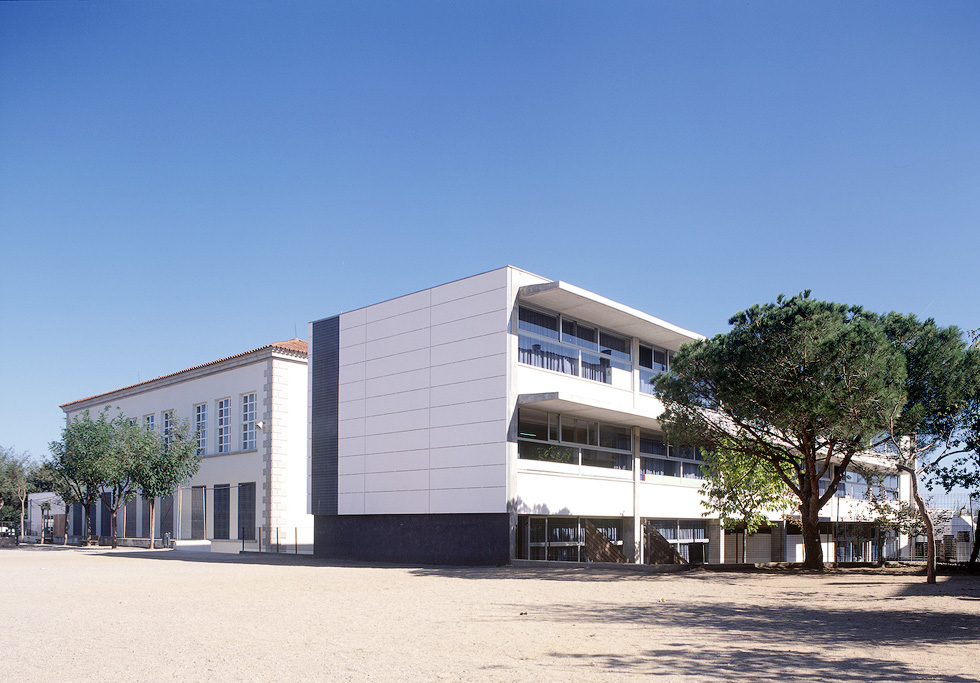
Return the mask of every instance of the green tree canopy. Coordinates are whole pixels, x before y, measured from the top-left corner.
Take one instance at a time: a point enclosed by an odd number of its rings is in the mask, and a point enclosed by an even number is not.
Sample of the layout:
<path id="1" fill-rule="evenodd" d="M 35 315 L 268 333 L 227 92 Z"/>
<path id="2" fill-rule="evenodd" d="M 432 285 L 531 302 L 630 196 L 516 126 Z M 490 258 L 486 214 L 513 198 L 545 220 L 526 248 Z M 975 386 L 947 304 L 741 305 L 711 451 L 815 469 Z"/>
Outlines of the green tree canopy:
<path id="1" fill-rule="evenodd" d="M 970 435 L 975 419 L 976 398 L 980 389 L 980 351 L 970 347 L 960 330 L 955 327 L 938 327 L 932 318 L 921 322 L 913 315 L 891 313 L 881 319 L 881 325 L 890 341 L 903 356 L 906 371 L 902 388 L 908 399 L 890 415 L 886 434 L 895 466 L 911 476 L 913 499 L 924 524 L 927 541 L 927 582 L 936 582 L 936 566 L 934 525 L 919 490 L 919 476 L 936 471 L 943 465 L 968 452 L 976 445 Z"/>
<path id="2" fill-rule="evenodd" d="M 859 307 L 813 300 L 807 292 L 788 299 L 781 296 L 773 303 L 757 305 L 730 318 L 730 332 L 683 346 L 673 358 L 671 370 L 658 378 L 654 388 L 666 407 L 661 422 L 671 440 L 717 450 L 725 445 L 742 455 L 768 461 L 797 499 L 802 526 L 806 568 L 823 568 L 818 522 L 819 509 L 833 496 L 837 483 L 855 454 L 864 450 L 885 430 L 885 415 L 895 412 L 904 402 L 904 360 L 882 331 L 877 316 Z M 830 477 L 824 493 L 820 494 L 820 477 Z"/>

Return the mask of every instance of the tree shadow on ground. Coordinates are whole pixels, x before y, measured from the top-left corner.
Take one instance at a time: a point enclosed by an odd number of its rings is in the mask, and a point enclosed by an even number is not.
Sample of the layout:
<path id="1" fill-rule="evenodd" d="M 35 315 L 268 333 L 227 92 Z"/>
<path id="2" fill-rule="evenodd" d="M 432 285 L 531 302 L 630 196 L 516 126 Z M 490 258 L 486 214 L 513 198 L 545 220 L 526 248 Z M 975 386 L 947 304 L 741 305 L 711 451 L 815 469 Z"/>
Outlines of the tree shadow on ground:
<path id="1" fill-rule="evenodd" d="M 832 648 L 819 652 L 804 652 L 760 646 L 735 646 L 719 649 L 690 645 L 674 645 L 631 653 L 569 655 L 555 652 L 564 667 L 581 666 L 583 677 L 597 669 L 644 674 L 648 677 L 662 677 L 672 680 L 760 681 L 779 683 L 798 680 L 893 683 L 921 680 L 970 683 L 976 680 L 971 676 L 942 673 L 940 661 L 936 669 L 925 669 L 906 663 L 866 657 L 848 657 L 834 656 Z"/>
<path id="2" fill-rule="evenodd" d="M 680 628 L 697 638 L 699 633 L 714 637 L 736 632 L 753 642 L 764 644 L 776 633 L 781 641 L 831 649 L 844 641 L 851 647 L 907 646 L 965 644 L 976 646 L 978 639 L 978 618 L 976 612 L 920 612 L 888 608 L 886 602 L 877 608 L 861 610 L 844 607 L 808 607 L 781 601 L 775 604 L 711 603 L 699 602 L 688 604 L 667 601 L 648 604 L 618 605 L 612 610 L 601 604 L 556 604 L 531 614 L 534 618 L 574 624 L 626 624 L 664 628 Z M 526 605 L 515 605 L 517 612 L 528 610 Z"/>

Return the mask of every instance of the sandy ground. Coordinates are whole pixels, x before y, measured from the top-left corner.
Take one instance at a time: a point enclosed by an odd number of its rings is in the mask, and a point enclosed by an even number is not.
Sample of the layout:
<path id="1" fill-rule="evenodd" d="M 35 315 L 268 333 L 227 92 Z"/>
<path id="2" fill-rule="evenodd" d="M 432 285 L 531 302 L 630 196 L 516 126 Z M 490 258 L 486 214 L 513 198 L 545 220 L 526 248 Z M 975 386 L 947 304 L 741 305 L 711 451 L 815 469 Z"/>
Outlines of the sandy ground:
<path id="1" fill-rule="evenodd" d="M 699 571 L 654 575 L 581 568 L 418 568 L 329 564 L 307 558 L 217 556 L 198 552 L 25 547 L 0 550 L 0 681 L 209 680 L 452 681 L 730 680 L 735 681 L 977 681 L 980 677 L 980 577 L 940 577 L 938 585 L 928 586 L 920 574 L 853 570 L 811 574 L 782 571 L 739 573 Z"/>

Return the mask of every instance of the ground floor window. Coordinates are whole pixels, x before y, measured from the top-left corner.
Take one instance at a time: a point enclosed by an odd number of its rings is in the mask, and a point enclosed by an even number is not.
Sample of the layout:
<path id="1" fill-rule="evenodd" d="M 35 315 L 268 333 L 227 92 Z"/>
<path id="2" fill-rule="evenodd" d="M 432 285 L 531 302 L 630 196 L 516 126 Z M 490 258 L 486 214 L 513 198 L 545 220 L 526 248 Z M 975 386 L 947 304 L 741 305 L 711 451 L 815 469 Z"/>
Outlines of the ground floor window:
<path id="1" fill-rule="evenodd" d="M 240 534 L 240 539 L 245 540 L 253 540 L 256 538 L 255 517 L 255 482 L 238 483 L 238 523 Z"/>
<path id="2" fill-rule="evenodd" d="M 673 549 L 686 561 L 692 564 L 702 564 L 708 561 L 709 555 L 708 524 L 707 520 L 647 519 L 644 523 L 646 527 L 654 530 L 671 545 Z M 651 555 L 655 550 L 652 543 L 648 542 L 645 547 L 645 557 L 644 562 L 652 564 Z"/>
<path id="3" fill-rule="evenodd" d="M 518 519 L 518 559 L 582 562 L 599 561 L 622 561 L 610 557 L 610 553 L 622 552 L 624 544 L 624 518 L 591 518 L 521 515 Z"/>
<path id="4" fill-rule="evenodd" d="M 213 489 L 214 523 L 213 535 L 215 539 L 229 539 L 230 525 L 230 484 L 216 484 Z"/>

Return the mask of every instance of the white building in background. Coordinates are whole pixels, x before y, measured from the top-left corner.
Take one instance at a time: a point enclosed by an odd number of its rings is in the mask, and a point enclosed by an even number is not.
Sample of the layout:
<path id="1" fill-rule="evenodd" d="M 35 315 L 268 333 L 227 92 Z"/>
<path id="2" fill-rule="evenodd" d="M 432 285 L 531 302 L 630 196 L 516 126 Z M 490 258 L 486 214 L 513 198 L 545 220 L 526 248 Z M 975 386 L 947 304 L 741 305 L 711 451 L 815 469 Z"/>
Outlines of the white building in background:
<path id="1" fill-rule="evenodd" d="M 209 541 L 212 550 L 233 551 L 272 543 L 311 544 L 313 519 L 306 511 L 307 400 L 308 396 L 307 341 L 295 339 L 273 344 L 60 406 L 69 420 L 88 410 L 93 417 L 108 406 L 113 415 L 118 411 L 164 433 L 176 419 L 189 419 L 192 430 L 199 430 L 199 451 L 203 456 L 199 473 L 174 494 L 157 501 L 154 537 L 161 538 L 166 534 L 177 540 Z M 118 536 L 132 538 L 149 537 L 149 502 L 137 498 L 128 502 L 118 514 Z M 106 505 L 92 506 L 91 522 L 95 536 L 111 536 L 111 513 Z M 82 536 L 83 508 L 76 504 L 68 515 L 69 535 Z"/>
<path id="2" fill-rule="evenodd" d="M 692 449 L 666 443 L 659 421 L 664 407 L 651 391 L 651 379 L 668 368 L 672 354 L 699 335 L 570 284 L 506 267 L 310 323 L 310 397 L 309 510 L 314 516 L 316 556 L 377 561 L 497 565 L 515 559 L 657 562 L 676 560 L 717 563 L 734 560 L 737 537 L 702 516 L 699 455 Z M 860 482 L 847 480 L 822 516 L 827 561 L 874 560 L 882 548 L 899 553 L 874 535 L 858 504 Z M 801 538 L 776 519 L 768 532 L 749 537 L 748 561 L 802 560 Z M 897 477 L 886 482 L 895 495 L 909 496 Z"/>

